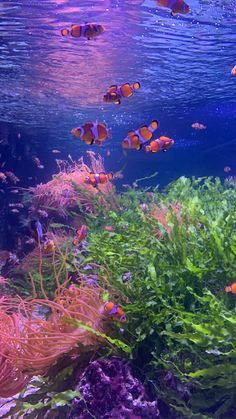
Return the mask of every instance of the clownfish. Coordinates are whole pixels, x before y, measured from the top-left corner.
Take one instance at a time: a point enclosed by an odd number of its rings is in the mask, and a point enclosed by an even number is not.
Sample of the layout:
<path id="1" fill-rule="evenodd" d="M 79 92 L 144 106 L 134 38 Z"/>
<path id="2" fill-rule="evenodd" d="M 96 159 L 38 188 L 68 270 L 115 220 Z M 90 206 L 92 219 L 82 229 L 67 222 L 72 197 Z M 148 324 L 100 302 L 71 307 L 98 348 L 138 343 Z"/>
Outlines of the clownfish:
<path id="1" fill-rule="evenodd" d="M 71 134 L 76 137 L 81 139 L 83 141 L 88 145 L 90 145 L 94 143 L 98 145 L 100 145 L 109 138 L 111 137 L 111 130 L 107 127 L 105 123 L 95 122 L 88 122 L 83 125 L 79 127 L 71 129 Z"/>
<path id="2" fill-rule="evenodd" d="M 161 137 L 154 140 L 150 142 L 150 144 L 146 146 L 145 147 L 146 152 L 153 152 L 153 153 L 157 152 L 161 150 L 164 152 L 165 152 L 174 144 L 174 140 L 164 136 L 161 136 Z"/>
<path id="3" fill-rule="evenodd" d="M 236 65 L 232 68 L 231 73 L 231 75 L 236 75 Z"/>
<path id="4" fill-rule="evenodd" d="M 132 149 L 141 150 L 141 149 L 144 144 L 152 139 L 153 133 L 158 127 L 159 126 L 159 122 L 157 120 L 153 120 L 149 126 L 145 125 L 134 131 L 132 131 L 128 132 L 127 136 L 122 142 L 122 147 L 126 149 Z"/>
<path id="5" fill-rule="evenodd" d="M 114 176 L 113 173 L 110 172 L 106 174 L 103 172 L 99 172 L 101 173 L 91 173 L 87 176 L 84 178 L 84 182 L 93 186 L 95 186 L 100 183 L 100 184 L 104 184 L 112 180 Z"/>
<path id="6" fill-rule="evenodd" d="M 171 15 L 174 16 L 177 14 L 186 14 L 190 13 L 190 7 L 183 1 L 185 0 L 157 0 L 157 4 L 160 6 L 168 8 L 172 9 L 171 10 Z"/>
<path id="7" fill-rule="evenodd" d="M 43 244 L 43 250 L 46 252 L 54 251 L 55 247 L 54 241 L 51 239 L 46 239 Z"/>
<path id="8" fill-rule="evenodd" d="M 71 36 L 76 38 L 83 37 L 87 38 L 89 40 L 100 35 L 101 34 L 105 31 L 105 27 L 103 25 L 94 23 L 87 23 L 83 24 L 75 24 L 71 25 L 71 29 L 64 28 L 60 31 L 62 36 L 66 36 L 71 35 Z"/>
<path id="9" fill-rule="evenodd" d="M 109 315 L 112 319 L 117 321 L 124 322 L 126 321 L 126 317 L 123 310 L 120 306 L 118 306 L 111 301 L 107 301 L 104 305 L 104 310 L 105 314 Z"/>
<path id="10" fill-rule="evenodd" d="M 67 288 L 63 289 L 62 294 L 63 296 L 68 297 L 68 296 L 71 297 L 78 297 L 80 295 L 80 291 L 78 287 L 74 284 L 71 285 Z"/>
<path id="11" fill-rule="evenodd" d="M 6 175 L 2 172 L 0 172 L 0 180 L 5 183 L 6 183 L 6 179 L 7 179 Z"/>
<path id="12" fill-rule="evenodd" d="M 194 123 L 190 126 L 195 129 L 200 129 L 200 130 L 208 128 L 206 126 L 201 123 L 195 122 L 197 123 Z"/>
<path id="13" fill-rule="evenodd" d="M 76 230 L 76 237 L 74 237 L 73 241 L 73 245 L 77 245 L 79 243 L 86 237 L 87 233 L 87 229 L 86 225 L 82 225 L 81 228 Z"/>
<path id="14" fill-rule="evenodd" d="M 120 86 L 114 85 L 110 86 L 106 93 L 103 97 L 103 101 L 106 102 L 110 102 L 115 104 L 118 105 L 121 103 L 121 99 L 122 97 L 126 97 L 127 98 L 132 96 L 134 91 L 139 89 L 140 88 L 140 84 L 139 82 L 135 82 L 132 86 L 128 83 L 123 84 Z"/>
<path id="15" fill-rule="evenodd" d="M 232 283 L 230 286 L 226 286 L 225 288 L 225 292 L 227 293 L 232 292 L 232 293 L 236 293 L 236 282 Z"/>

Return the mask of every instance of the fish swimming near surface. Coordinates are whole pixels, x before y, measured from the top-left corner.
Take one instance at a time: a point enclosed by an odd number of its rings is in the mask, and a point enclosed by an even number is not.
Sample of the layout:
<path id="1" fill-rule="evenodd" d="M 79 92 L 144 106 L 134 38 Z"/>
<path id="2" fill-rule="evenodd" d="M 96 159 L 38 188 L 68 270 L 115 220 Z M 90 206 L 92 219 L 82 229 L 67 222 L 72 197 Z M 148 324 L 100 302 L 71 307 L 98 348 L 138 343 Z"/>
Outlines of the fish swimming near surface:
<path id="1" fill-rule="evenodd" d="M 118 306 L 111 301 L 107 301 L 104 305 L 104 313 L 106 314 L 114 320 L 122 322 L 124 322 L 126 321 L 126 317 L 123 310 L 120 306 Z"/>
<path id="2" fill-rule="evenodd" d="M 191 126 L 192 128 L 202 130 L 208 128 L 206 126 L 201 123 L 197 122 L 193 123 Z"/>
<path id="3" fill-rule="evenodd" d="M 161 151 L 165 152 L 174 144 L 174 140 L 169 138 L 170 137 L 161 136 L 161 137 L 150 142 L 150 144 L 146 146 L 145 147 L 146 152 L 150 152 L 155 153 L 159 151 Z"/>
<path id="4" fill-rule="evenodd" d="M 177 14 L 186 14 L 190 13 L 190 7 L 183 1 L 185 0 L 157 0 L 157 4 L 160 6 L 168 8 L 172 9 L 171 10 L 171 15 L 174 16 Z"/>
<path id="5" fill-rule="evenodd" d="M 125 149 L 132 149 L 141 150 L 142 146 L 152 139 L 153 135 L 153 132 L 158 128 L 159 124 L 158 120 L 153 120 L 150 124 L 149 126 L 145 125 L 134 131 L 129 131 L 126 138 L 122 141 L 122 147 Z"/>
<path id="6" fill-rule="evenodd" d="M 236 293 L 236 282 L 235 282 L 230 285 L 225 287 L 225 292 L 227 293 L 231 293 L 229 292 L 234 293 Z"/>
<path id="7" fill-rule="evenodd" d="M 113 103 L 117 105 L 121 104 L 121 98 L 123 97 L 127 98 L 132 96 L 134 91 L 139 89 L 140 88 L 140 84 L 139 82 L 135 82 L 131 87 L 131 83 L 125 83 L 120 86 L 114 85 L 110 86 L 106 93 L 103 97 L 103 102 Z"/>
<path id="8" fill-rule="evenodd" d="M 111 137 L 111 131 L 107 126 L 105 123 L 97 122 L 88 122 L 83 125 L 79 127 L 71 129 L 71 134 L 77 138 L 79 138 L 83 141 L 88 145 L 90 145 L 94 143 L 98 145 L 100 145 Z"/>
<path id="9" fill-rule="evenodd" d="M 96 37 L 100 35 L 105 31 L 105 27 L 103 25 L 94 23 L 87 23 L 83 24 L 75 24 L 71 25 L 71 29 L 64 28 L 60 31 L 62 36 L 66 36 L 70 35 L 75 38 L 85 37 L 89 40 Z"/>
<path id="10" fill-rule="evenodd" d="M 84 178 L 84 182 L 88 184 L 90 184 L 95 187 L 98 184 L 104 184 L 112 180 L 114 177 L 113 173 L 109 172 L 110 173 L 99 172 L 101 173 L 91 173 L 87 176 Z"/>

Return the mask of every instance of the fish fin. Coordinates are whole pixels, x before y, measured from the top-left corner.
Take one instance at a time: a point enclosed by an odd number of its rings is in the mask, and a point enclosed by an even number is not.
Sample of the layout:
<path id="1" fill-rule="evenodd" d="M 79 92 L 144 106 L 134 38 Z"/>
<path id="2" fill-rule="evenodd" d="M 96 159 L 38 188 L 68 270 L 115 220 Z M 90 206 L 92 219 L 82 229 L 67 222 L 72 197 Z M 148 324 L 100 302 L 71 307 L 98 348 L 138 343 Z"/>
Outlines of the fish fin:
<path id="1" fill-rule="evenodd" d="M 127 137 L 133 136 L 134 135 L 134 131 L 129 131 L 127 135 Z"/>
<path id="2" fill-rule="evenodd" d="M 173 11 L 171 12 L 171 16 L 173 16 L 173 17 L 177 15 L 177 13 Z"/>
<path id="3" fill-rule="evenodd" d="M 143 145 L 141 143 L 137 149 L 137 151 L 140 151 L 142 149 Z"/>
<path id="4" fill-rule="evenodd" d="M 119 99 L 115 101 L 114 104 L 118 105 L 122 104 L 121 103 L 120 99 Z"/>

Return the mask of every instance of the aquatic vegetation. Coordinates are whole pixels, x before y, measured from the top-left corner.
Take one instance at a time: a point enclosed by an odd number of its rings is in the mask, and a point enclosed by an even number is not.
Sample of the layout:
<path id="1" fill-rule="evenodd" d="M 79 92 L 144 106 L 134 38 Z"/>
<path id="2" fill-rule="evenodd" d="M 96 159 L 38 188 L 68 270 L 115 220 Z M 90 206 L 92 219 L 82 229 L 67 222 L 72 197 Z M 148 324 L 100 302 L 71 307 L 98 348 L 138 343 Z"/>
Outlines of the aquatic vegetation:
<path id="1" fill-rule="evenodd" d="M 223 185 L 218 178 L 189 179 L 182 177 L 168 186 L 167 190 L 162 193 L 155 191 L 154 196 L 144 191 L 129 190 L 120 197 L 120 205 L 124 210 L 118 213 L 114 211 L 108 212 L 105 224 L 115 224 L 115 231 L 109 232 L 104 230 L 91 232 L 88 247 L 89 255 L 100 267 L 100 273 L 106 274 L 109 278 L 110 284 L 128 299 L 125 308 L 127 320 L 124 338 L 128 340 L 133 348 L 133 355 L 135 364 L 141 365 L 147 381 L 151 383 L 165 403 L 189 418 L 195 414 L 207 417 L 218 417 L 236 404 L 234 400 L 236 378 L 234 360 L 236 351 L 235 338 L 235 324 L 236 304 L 233 296 L 225 295 L 224 286 L 234 281 L 236 269 L 236 191 L 234 185 Z M 122 279 L 128 271 L 132 274 L 130 281 L 126 282 Z M 139 207 L 144 201 L 150 209 L 145 212 Z M 161 229 L 162 237 L 154 236 L 153 231 Z M 172 374 L 173 380 L 168 380 L 166 374 Z"/>

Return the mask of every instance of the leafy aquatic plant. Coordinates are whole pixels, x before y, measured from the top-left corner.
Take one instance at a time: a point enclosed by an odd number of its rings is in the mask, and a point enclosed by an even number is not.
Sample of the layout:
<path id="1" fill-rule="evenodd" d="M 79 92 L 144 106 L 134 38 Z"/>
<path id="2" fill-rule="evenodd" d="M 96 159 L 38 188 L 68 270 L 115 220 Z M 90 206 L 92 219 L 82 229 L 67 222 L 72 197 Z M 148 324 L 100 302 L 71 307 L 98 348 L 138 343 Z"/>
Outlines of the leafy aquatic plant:
<path id="1" fill-rule="evenodd" d="M 235 404 L 236 378 L 235 301 L 234 296 L 225 295 L 224 286 L 234 281 L 236 268 L 236 193 L 234 185 L 226 186 L 217 178 L 188 179 L 183 177 L 169 185 L 164 193 L 129 190 L 120 197 L 121 212 L 113 211 L 108 212 L 100 227 L 93 230 L 93 220 L 88 217 L 88 223 L 90 230 L 88 249 L 89 260 L 96 260 L 99 272 L 109 277 L 110 285 L 124 295 L 124 302 L 129 301 L 125 308 L 128 319 L 125 337 L 133 347 L 134 362 L 141 365 L 147 381 L 151 382 L 166 403 L 187 417 L 221 417 Z M 115 232 L 104 231 L 104 225 L 115 224 Z M 128 282 L 122 280 L 128 272 L 131 274 Z M 171 374 L 174 378 L 170 383 L 165 374 Z M 154 216 L 153 210 L 158 208 L 158 216 Z M 161 230 L 161 235 L 155 233 Z"/>

